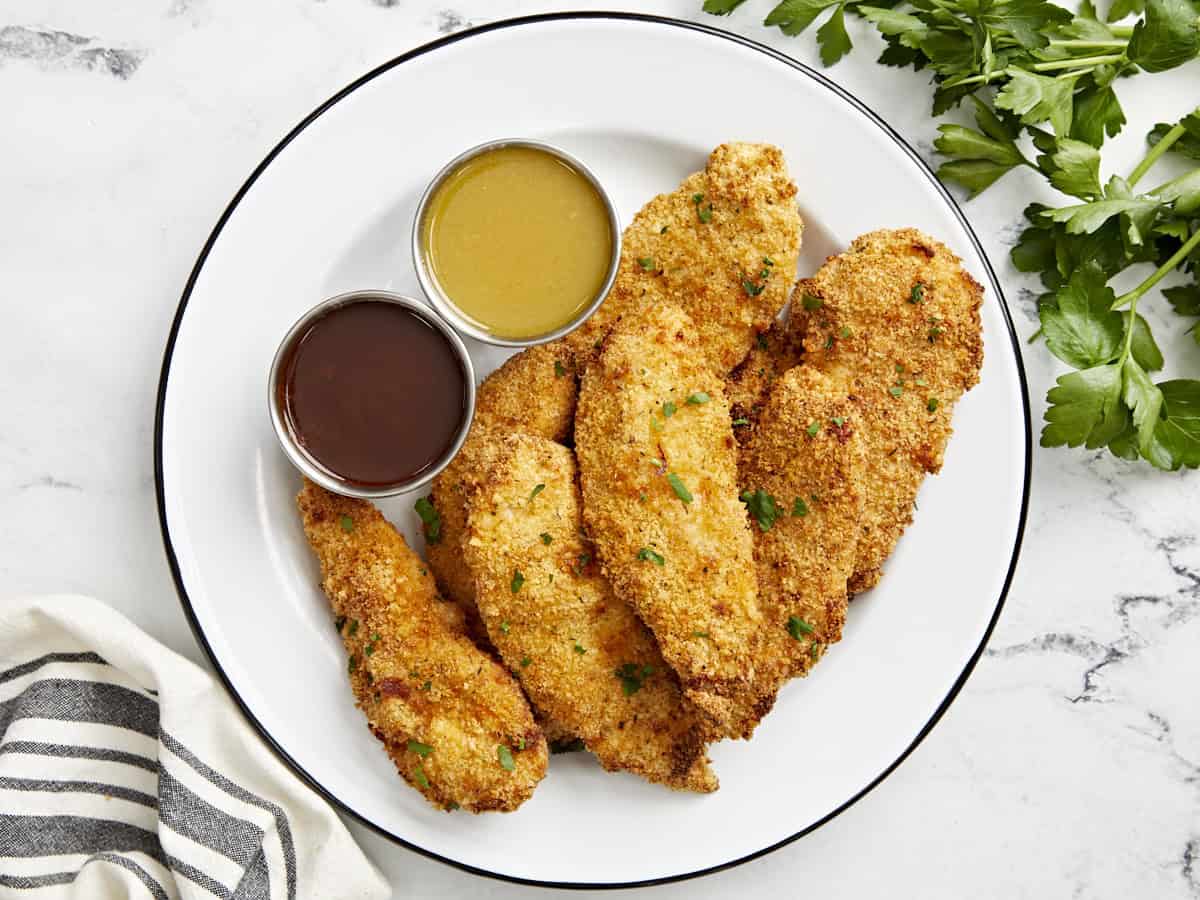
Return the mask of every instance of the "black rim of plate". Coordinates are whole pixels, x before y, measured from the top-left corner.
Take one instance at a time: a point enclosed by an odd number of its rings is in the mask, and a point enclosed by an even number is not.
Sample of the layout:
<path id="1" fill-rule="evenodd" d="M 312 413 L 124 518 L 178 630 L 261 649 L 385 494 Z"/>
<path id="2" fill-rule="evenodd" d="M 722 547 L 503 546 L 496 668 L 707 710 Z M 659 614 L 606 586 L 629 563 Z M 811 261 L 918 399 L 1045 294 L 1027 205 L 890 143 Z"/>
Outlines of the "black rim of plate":
<path id="1" fill-rule="evenodd" d="M 949 708 L 980 659 L 1003 608 L 1015 571 L 1026 525 L 1031 476 L 1032 435 L 1027 381 L 1020 353 L 1020 345 L 999 281 L 982 245 L 956 201 L 912 147 L 875 112 L 843 88 L 810 67 L 756 41 L 706 25 L 661 16 L 605 11 L 545 13 L 498 21 L 443 37 L 407 52 L 375 68 L 343 88 L 310 113 L 271 150 L 234 195 L 209 236 L 191 272 L 178 305 L 165 348 L 156 403 L 154 457 L 157 508 L 168 564 L 189 625 L 224 685 L 249 722 L 273 751 L 327 801 L 374 831 L 419 854 L 473 874 L 524 885 L 572 889 L 619 889 L 672 883 L 711 874 L 754 860 L 789 844 L 829 822 L 880 784 L 916 749 Z M 163 470 L 163 420 L 168 382 L 176 340 L 194 285 L 216 241 L 233 212 L 257 179 L 290 142 L 336 103 L 376 77 L 405 62 L 451 44 L 491 31 L 550 21 L 591 19 L 635 21 L 690 30 L 727 40 L 762 53 L 798 71 L 840 97 L 886 133 L 913 160 L 956 216 L 982 261 L 1005 322 L 1013 348 L 1022 399 L 1025 435 L 1025 456 L 1020 514 L 1010 561 L 994 611 L 979 644 L 939 706 L 905 750 L 862 789 L 819 820 L 788 837 L 745 856 L 699 870 L 633 882 L 596 883 L 554 882 L 523 878 L 486 870 L 431 852 L 391 832 L 345 805 L 301 766 L 271 736 L 248 707 L 220 663 L 202 631 L 183 581 L 167 522 Z"/>

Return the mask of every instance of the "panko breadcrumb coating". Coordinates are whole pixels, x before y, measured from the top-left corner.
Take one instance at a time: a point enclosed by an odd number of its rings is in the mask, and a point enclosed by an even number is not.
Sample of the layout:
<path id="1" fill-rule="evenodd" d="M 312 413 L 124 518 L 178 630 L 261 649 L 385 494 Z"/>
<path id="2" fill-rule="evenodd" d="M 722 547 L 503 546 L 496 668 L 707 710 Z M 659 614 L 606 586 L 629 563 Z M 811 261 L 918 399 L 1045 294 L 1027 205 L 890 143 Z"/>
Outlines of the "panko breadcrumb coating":
<path id="1" fill-rule="evenodd" d="M 750 439 L 743 445 L 739 466 L 740 481 L 755 519 L 754 529 L 760 605 L 767 623 L 764 656 L 776 665 L 762 664 L 778 682 L 807 672 L 829 644 L 839 641 L 847 607 L 847 580 L 853 572 L 863 504 L 859 487 L 863 458 L 858 428 L 858 411 L 840 383 L 805 365 L 787 371 L 773 386 Z"/>
<path id="2" fill-rule="evenodd" d="M 431 502 L 441 517 L 437 541 L 429 541 L 428 528 L 426 556 L 442 591 L 462 608 L 476 638 L 486 637 L 475 607 L 473 577 L 463 557 L 461 544 L 466 524 L 466 497 L 490 462 L 492 446 L 499 437 L 509 433 L 527 433 L 560 442 L 572 432 L 577 392 L 576 377 L 569 364 L 569 355 L 560 341 L 532 347 L 510 358 L 482 382 L 477 393 L 476 413 L 470 434 L 454 460 L 432 481 Z"/>
<path id="3" fill-rule="evenodd" d="M 711 154 L 704 170 L 687 177 L 674 192 L 660 195 L 644 206 L 623 233 L 621 261 L 612 291 L 596 313 L 563 341 L 575 352 L 581 373 L 610 327 L 623 316 L 669 303 L 680 307 L 696 322 L 698 350 L 723 374 L 734 368 L 745 356 L 757 333 L 768 329 L 786 302 L 795 280 L 802 226 L 796 199 L 797 189 L 788 174 L 782 151 L 771 145 L 736 142 L 719 145 Z"/>
<path id="4" fill-rule="evenodd" d="M 737 455 L 722 381 L 703 357 L 698 327 L 676 306 L 656 306 L 623 317 L 606 340 L 602 352 L 583 377 L 576 423 L 576 445 L 584 503 L 584 518 L 603 567 L 618 595 L 626 597 L 657 638 L 665 659 L 679 675 L 686 697 L 706 714 L 717 736 L 748 737 L 763 712 L 754 699 L 756 644 L 762 622 L 757 602 L 752 538 L 744 507 L 738 498 Z"/>
<path id="5" fill-rule="evenodd" d="M 494 461 L 472 495 L 464 551 L 476 579 L 476 600 L 492 641 L 536 707 L 571 734 L 578 736 L 607 770 L 626 770 L 677 789 L 711 792 L 718 784 L 708 764 L 702 732 L 693 714 L 685 706 L 675 674 L 665 664 L 652 636 L 626 602 L 615 595 L 593 559 L 594 547 L 581 536 L 581 509 L 574 457 L 569 449 L 540 438 L 514 434 L 501 441 Z"/>
<path id="6" fill-rule="evenodd" d="M 845 253 L 829 258 L 815 276 L 798 284 L 792 303 L 792 321 L 803 341 L 805 364 L 843 382 L 860 409 L 865 465 L 861 486 L 866 500 L 850 592 L 866 590 L 879 581 L 882 566 L 912 518 L 913 504 L 925 474 L 939 471 L 951 430 L 951 417 L 959 397 L 978 382 L 983 355 L 980 313 L 982 289 L 947 247 L 914 228 L 875 231 L 858 237 Z"/>
<path id="7" fill-rule="evenodd" d="M 422 561 L 372 504 L 335 495 L 306 480 L 297 500 L 306 536 L 321 565 L 322 581 L 348 654 L 351 687 L 373 733 L 382 741 L 402 776 L 438 808 L 474 811 L 512 811 L 528 798 L 547 771 L 548 747 L 516 682 L 504 668 L 474 646 L 466 634 L 450 627 L 437 609 L 443 604 Z"/>

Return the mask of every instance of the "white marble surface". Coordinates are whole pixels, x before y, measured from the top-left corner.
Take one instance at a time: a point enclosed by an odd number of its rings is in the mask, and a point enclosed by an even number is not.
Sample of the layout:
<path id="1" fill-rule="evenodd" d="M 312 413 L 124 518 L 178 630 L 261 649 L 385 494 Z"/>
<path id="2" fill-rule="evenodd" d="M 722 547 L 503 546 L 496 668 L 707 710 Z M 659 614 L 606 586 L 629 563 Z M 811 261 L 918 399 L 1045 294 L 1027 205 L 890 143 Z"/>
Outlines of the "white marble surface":
<path id="1" fill-rule="evenodd" d="M 479 0 L 138 0 L 97 4 L 51 0 L 0 0 L 0 597 L 28 591 L 78 591 L 97 595 L 190 659 L 206 664 L 184 621 L 163 556 L 154 503 L 151 430 L 161 352 L 179 294 L 203 240 L 241 181 L 284 132 L 327 96 L 370 67 L 442 33 L 512 15 L 610 4 Z M 940 725 L 887 782 L 827 827 L 765 858 L 706 879 L 639 892 L 662 897 L 776 896 L 1067 897 L 1200 898 L 1200 476 L 1164 475 L 1098 454 L 1037 450 L 1027 540 L 1004 616 L 976 673 Z M 925 77 L 874 66 L 871 35 L 850 23 L 863 49 L 830 72 L 929 156 L 935 125 L 928 117 Z M 1033 333 L 1032 284 L 1006 261 L 1024 202 L 1051 197 L 1033 174 L 1016 173 L 966 209 L 999 271 L 1022 336 Z M 473 878 L 351 827 L 402 897 L 515 897 L 529 889 Z M 1119 85 L 1131 124 L 1104 153 L 1109 166 L 1128 169 L 1148 126 L 1195 106 L 1200 65 Z M 750 0 L 734 19 L 716 20 L 699 13 L 699 0 L 652 0 L 636 10 L 721 24 L 816 64 L 814 42 L 773 35 L 757 25 L 771 2 Z M 1036 419 L 1058 366 L 1036 345 L 1025 352 Z M 1159 341 L 1200 375 L 1200 359 L 1178 323 L 1163 318 Z M 720 100 L 720 85 L 697 85 Z"/>

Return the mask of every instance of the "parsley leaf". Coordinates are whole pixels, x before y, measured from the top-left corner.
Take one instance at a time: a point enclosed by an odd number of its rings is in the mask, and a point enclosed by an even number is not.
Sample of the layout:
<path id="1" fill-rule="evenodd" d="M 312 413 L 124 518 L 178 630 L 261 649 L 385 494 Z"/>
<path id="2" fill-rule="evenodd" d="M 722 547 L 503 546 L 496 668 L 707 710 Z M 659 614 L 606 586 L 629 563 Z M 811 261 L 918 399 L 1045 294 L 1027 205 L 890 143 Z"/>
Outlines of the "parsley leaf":
<path id="1" fill-rule="evenodd" d="M 441 536 L 441 516 L 431 502 L 429 497 L 423 497 L 416 501 L 414 508 L 423 524 L 424 536 L 428 544 L 436 544 L 440 542 Z"/>
<path id="2" fill-rule="evenodd" d="M 804 635 L 811 635 L 814 631 L 813 626 L 797 616 L 792 616 L 788 618 L 787 629 L 790 635 L 796 640 L 801 640 Z"/>
<path id="3" fill-rule="evenodd" d="M 540 539 L 544 545 L 549 545 L 552 541 L 552 536 L 547 532 L 542 532 L 540 535 Z"/>
<path id="4" fill-rule="evenodd" d="M 511 591 L 514 595 L 519 592 L 525 582 L 525 578 L 522 572 L 518 569 L 514 571 L 511 583 Z"/>
<path id="5" fill-rule="evenodd" d="M 1052 151 L 1039 157 L 1038 166 L 1049 178 L 1052 185 L 1061 191 L 1084 200 L 1092 200 L 1103 194 L 1099 178 L 1100 154 L 1096 147 L 1086 142 L 1067 138 L 1058 138 Z"/>
<path id="6" fill-rule="evenodd" d="M 1200 30 L 1196 8 L 1187 0 L 1146 0 L 1144 19 L 1135 24 L 1126 52 L 1129 60 L 1148 72 L 1159 72 L 1174 68 L 1196 57 L 1200 50 Z"/>
<path id="7" fill-rule="evenodd" d="M 746 491 L 741 492 L 739 499 L 745 504 L 750 514 L 757 522 L 761 531 L 767 532 L 784 513 L 783 509 L 778 505 L 774 497 L 760 488 L 754 492 Z"/>
<path id="8" fill-rule="evenodd" d="M 1023 123 L 1033 125 L 1049 120 L 1057 135 L 1065 136 L 1070 133 L 1073 111 L 1074 80 L 1060 80 L 1053 76 L 1045 76 L 1024 69 L 1016 68 L 1011 70 L 1011 77 L 995 97 L 995 106 L 1001 109 L 1009 110 L 1018 115 Z"/>
<path id="9" fill-rule="evenodd" d="M 510 748 L 504 745 L 497 745 L 497 755 L 500 766 L 507 771 L 511 772 L 515 770 L 515 762 Z"/>
<path id="10" fill-rule="evenodd" d="M 1045 414 L 1046 425 L 1043 429 L 1040 442 L 1043 447 L 1083 445 L 1090 449 L 1105 446 L 1124 430 L 1129 421 L 1129 412 L 1121 402 L 1122 388 L 1121 366 L 1109 364 L 1072 372 L 1057 378 L 1056 386 L 1047 393 L 1047 400 L 1050 405 Z"/>
<path id="11" fill-rule="evenodd" d="M 531 501 L 537 497 L 546 487 L 544 483 L 538 483 L 532 490 L 529 496 L 529 501 Z"/>
<path id="12" fill-rule="evenodd" d="M 691 405 L 701 405 L 709 402 L 711 398 L 706 392 L 695 392 L 688 396 L 686 402 Z"/>
<path id="13" fill-rule="evenodd" d="M 645 561 L 649 561 L 660 567 L 665 565 L 665 560 L 663 556 L 648 547 L 642 547 L 637 554 L 637 559 Z"/>
<path id="14" fill-rule="evenodd" d="M 343 532 L 350 533 L 354 531 L 354 523 L 353 518 L 348 515 L 342 515 L 340 518 L 340 526 Z"/>
<path id="15" fill-rule="evenodd" d="M 667 474 L 667 480 L 678 498 L 686 504 L 690 504 L 693 500 L 693 496 L 676 473 L 671 472 Z"/>
<path id="16" fill-rule="evenodd" d="M 777 26 L 785 35 L 794 36 L 803 32 L 816 18 L 824 10 L 832 6 L 841 6 L 839 0 L 782 0 L 768 15 L 764 21 L 765 26 Z"/>
<path id="17" fill-rule="evenodd" d="M 430 745 L 422 743 L 415 740 L 411 739 L 407 741 L 407 749 L 412 752 L 423 758 L 427 757 L 432 753 L 434 748 Z"/>
<path id="18" fill-rule="evenodd" d="M 702 8 L 704 12 L 716 15 L 727 15 L 731 13 L 746 0 L 705 0 Z"/>
<path id="19" fill-rule="evenodd" d="M 1087 265 L 1073 274 L 1068 285 L 1058 291 L 1053 300 L 1039 305 L 1039 314 L 1048 349 L 1061 360 L 1078 369 L 1083 369 L 1109 362 L 1118 354 L 1124 330 L 1122 315 L 1111 308 L 1115 298 L 1114 292 L 1106 286 L 1106 278 L 1096 265 Z"/>
<path id="20" fill-rule="evenodd" d="M 843 0 L 817 32 L 817 38 L 820 49 L 820 58 L 825 66 L 833 65 L 852 49 L 852 43 L 846 30 L 844 16 L 846 2 Z"/>
<path id="21" fill-rule="evenodd" d="M 630 696 L 638 692 L 643 686 L 644 680 L 654 674 L 655 668 L 649 665 L 640 665 L 627 662 L 614 670 L 614 674 L 621 683 L 624 695 Z"/>

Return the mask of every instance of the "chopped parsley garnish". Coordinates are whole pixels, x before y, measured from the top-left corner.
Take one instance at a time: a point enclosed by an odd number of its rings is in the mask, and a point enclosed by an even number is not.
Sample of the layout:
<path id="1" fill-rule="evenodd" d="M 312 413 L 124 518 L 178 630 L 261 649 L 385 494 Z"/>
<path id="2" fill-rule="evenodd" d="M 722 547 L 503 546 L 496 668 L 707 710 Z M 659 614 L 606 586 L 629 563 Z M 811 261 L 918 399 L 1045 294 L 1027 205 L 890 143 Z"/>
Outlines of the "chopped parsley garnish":
<path id="1" fill-rule="evenodd" d="M 943 334 L 943 329 L 937 326 L 932 326 L 928 332 L 928 342 L 933 343 Z"/>
<path id="2" fill-rule="evenodd" d="M 660 234 L 665 234 L 668 232 L 669 226 L 665 225 L 660 229 Z"/>
<path id="3" fill-rule="evenodd" d="M 919 377 L 914 379 L 914 383 L 918 386 L 927 386 L 927 381 L 923 378 Z"/>
<path id="4" fill-rule="evenodd" d="M 555 360 L 554 369 L 556 377 L 563 377 L 566 373 L 566 369 L 563 365 L 560 360 Z"/>
<path id="5" fill-rule="evenodd" d="M 578 555 L 575 566 L 573 567 L 576 575 L 581 575 L 591 559 L 591 555 L 585 552 Z"/>
<path id="6" fill-rule="evenodd" d="M 931 413 L 935 412 L 939 406 L 939 402 L 938 398 L 931 397 L 927 401 L 927 410 Z"/>
<path id="7" fill-rule="evenodd" d="M 511 628 L 510 623 L 506 621 L 502 621 L 499 626 L 502 633 L 507 634 L 509 633 Z"/>
<path id="8" fill-rule="evenodd" d="M 756 338 L 756 343 L 758 348 L 765 351 L 769 349 L 768 341 L 765 333 L 759 333 Z"/>
<path id="9" fill-rule="evenodd" d="M 901 363 L 896 363 L 894 368 L 895 368 L 896 373 L 900 374 L 904 372 L 906 367 Z"/>
<path id="10" fill-rule="evenodd" d="M 831 334 L 827 337 L 823 347 L 826 350 L 831 350 L 835 345 L 835 337 Z"/>
<path id="11" fill-rule="evenodd" d="M 423 758 L 427 757 L 432 753 L 434 748 L 430 745 L 411 739 L 407 743 L 407 749 L 412 752 Z"/>
<path id="12" fill-rule="evenodd" d="M 544 545 L 549 545 L 552 541 L 552 536 L 546 532 L 542 532 L 540 535 L 540 539 Z"/>
<path id="13" fill-rule="evenodd" d="M 692 203 L 697 204 L 702 203 L 704 194 L 697 193 L 692 196 Z"/>
<path id="14" fill-rule="evenodd" d="M 686 504 L 693 502 L 693 496 L 676 473 L 667 473 L 667 480 L 678 498 Z"/>
<path id="15" fill-rule="evenodd" d="M 713 208 L 711 202 L 705 207 L 701 207 L 704 198 L 703 194 L 698 193 L 693 195 L 692 200 L 696 206 L 698 218 L 700 222 L 706 224 L 710 222 Z"/>
<path id="16" fill-rule="evenodd" d="M 520 664 L 520 668 L 526 668 L 531 664 L 532 660 L 530 657 L 526 656 L 521 659 Z"/>
<path id="17" fill-rule="evenodd" d="M 809 424 L 806 430 L 807 434 L 811 437 L 815 437 L 820 429 L 820 424 L 815 420 Z"/>
<path id="18" fill-rule="evenodd" d="M 357 653 L 355 653 L 350 656 L 348 663 L 348 670 L 351 674 L 357 670 L 359 663 Z"/>
<path id="19" fill-rule="evenodd" d="M 833 417 L 830 421 L 833 426 L 837 428 L 841 428 L 844 424 L 845 420 L 843 417 Z"/>
<path id="20" fill-rule="evenodd" d="M 813 641 L 810 646 L 809 650 L 810 656 L 813 661 L 817 660 L 820 654 L 822 646 L 820 642 Z"/>
<path id="21" fill-rule="evenodd" d="M 344 532 L 349 533 L 354 530 L 354 520 L 348 515 L 342 515 L 340 518 L 340 526 Z"/>
<path id="22" fill-rule="evenodd" d="M 352 638 L 356 634 L 359 626 L 359 622 L 356 618 L 350 621 L 350 627 L 348 631 L 348 635 Z"/>
<path id="23" fill-rule="evenodd" d="M 642 688 L 644 680 L 654 674 L 655 670 L 653 666 L 645 665 L 639 666 L 635 663 L 625 663 L 613 671 L 615 676 L 621 681 L 624 696 L 631 696 Z"/>
<path id="24" fill-rule="evenodd" d="M 746 426 L 750 426 L 750 421 L 745 418 L 739 418 L 732 421 L 732 425 L 735 427 Z"/>
<path id="25" fill-rule="evenodd" d="M 912 304 L 919 304 L 924 299 L 925 285 L 921 282 L 916 282 L 913 286 L 909 295 L 908 302 Z"/>
<path id="26" fill-rule="evenodd" d="M 899 398 L 903 393 L 903 387 L 900 385 L 895 385 L 889 389 L 889 393 L 894 397 Z"/>
<path id="27" fill-rule="evenodd" d="M 756 284 L 743 274 L 740 280 L 744 291 L 748 296 L 755 297 L 761 294 L 766 285 L 765 281 Z"/>
<path id="28" fill-rule="evenodd" d="M 525 582 L 525 578 L 521 571 L 518 569 L 514 571 L 511 583 L 511 591 L 515 594 L 521 590 L 521 588 Z"/>
<path id="29" fill-rule="evenodd" d="M 664 417 L 669 418 L 675 414 L 677 407 L 675 403 L 671 401 L 666 401 L 663 405 L 662 409 Z"/>
<path id="30" fill-rule="evenodd" d="M 651 413 L 651 417 L 650 424 L 653 431 L 662 431 L 665 424 L 659 421 L 655 413 Z"/>
<path id="31" fill-rule="evenodd" d="M 337 631 L 341 633 L 346 623 L 347 619 L 346 615 L 341 615 L 336 617 L 335 622 L 335 626 Z"/>
<path id="32" fill-rule="evenodd" d="M 763 263 L 768 266 L 774 266 L 775 264 L 774 260 L 769 257 L 763 257 Z"/>
<path id="33" fill-rule="evenodd" d="M 706 392 L 695 392 L 688 396 L 686 402 L 691 405 L 701 405 L 709 402 L 711 398 Z"/>
<path id="34" fill-rule="evenodd" d="M 428 497 L 424 497 L 417 500 L 414 506 L 416 512 L 423 524 L 423 528 L 426 541 L 430 544 L 436 544 L 440 541 L 442 525 L 440 515 Z"/>
<path id="35" fill-rule="evenodd" d="M 842 339 L 846 339 L 852 337 L 852 332 L 850 328 L 844 325 L 839 331 L 839 335 Z"/>
<path id="36" fill-rule="evenodd" d="M 638 264 L 644 271 L 650 271 L 654 269 L 654 262 L 653 258 L 647 257 L 637 259 Z"/>
<path id="37" fill-rule="evenodd" d="M 504 745 L 497 745 L 497 754 L 499 763 L 504 770 L 511 772 L 515 770 L 515 763 L 510 748 Z"/>
<path id="38" fill-rule="evenodd" d="M 815 311 L 823 306 L 823 300 L 820 298 L 810 294 L 806 293 L 802 295 L 802 305 L 805 310 L 810 311 Z"/>
<path id="39" fill-rule="evenodd" d="M 745 491 L 741 492 L 740 498 L 763 532 L 769 531 L 777 519 L 784 514 L 772 495 L 758 488 L 755 492 Z"/>
<path id="40" fill-rule="evenodd" d="M 792 517 L 803 517 L 807 515 L 808 511 L 808 507 L 802 498 L 797 497 L 794 501 L 791 513 Z"/>
<path id="41" fill-rule="evenodd" d="M 414 768 L 413 773 L 414 779 L 421 788 L 430 789 L 430 783 L 421 766 L 419 764 Z"/>
<path id="42" fill-rule="evenodd" d="M 587 653 L 587 649 L 582 646 L 577 640 L 573 639 L 574 643 L 573 649 L 576 654 L 582 655 Z"/>
<path id="43" fill-rule="evenodd" d="M 814 630 L 813 626 L 797 616 L 792 616 L 788 618 L 787 628 L 788 632 L 794 639 L 799 640 L 805 635 L 811 634 Z"/>
<path id="44" fill-rule="evenodd" d="M 420 690 L 425 691 L 430 691 L 432 686 L 431 681 L 427 679 L 421 686 Z"/>
<path id="45" fill-rule="evenodd" d="M 649 561 L 661 567 L 665 565 L 665 561 L 664 557 L 648 547 L 643 547 L 638 551 L 637 558 L 644 561 Z"/>
<path id="46" fill-rule="evenodd" d="M 709 639 L 711 636 L 709 632 L 700 630 L 693 630 L 693 637 Z"/>
<path id="47" fill-rule="evenodd" d="M 448 811 L 452 811 L 460 809 L 460 805 L 455 801 L 451 801 L 447 804 L 446 808 Z"/>
<path id="48" fill-rule="evenodd" d="M 532 490 L 530 494 L 529 499 L 531 501 L 537 497 L 546 487 L 544 483 L 538 483 Z"/>

